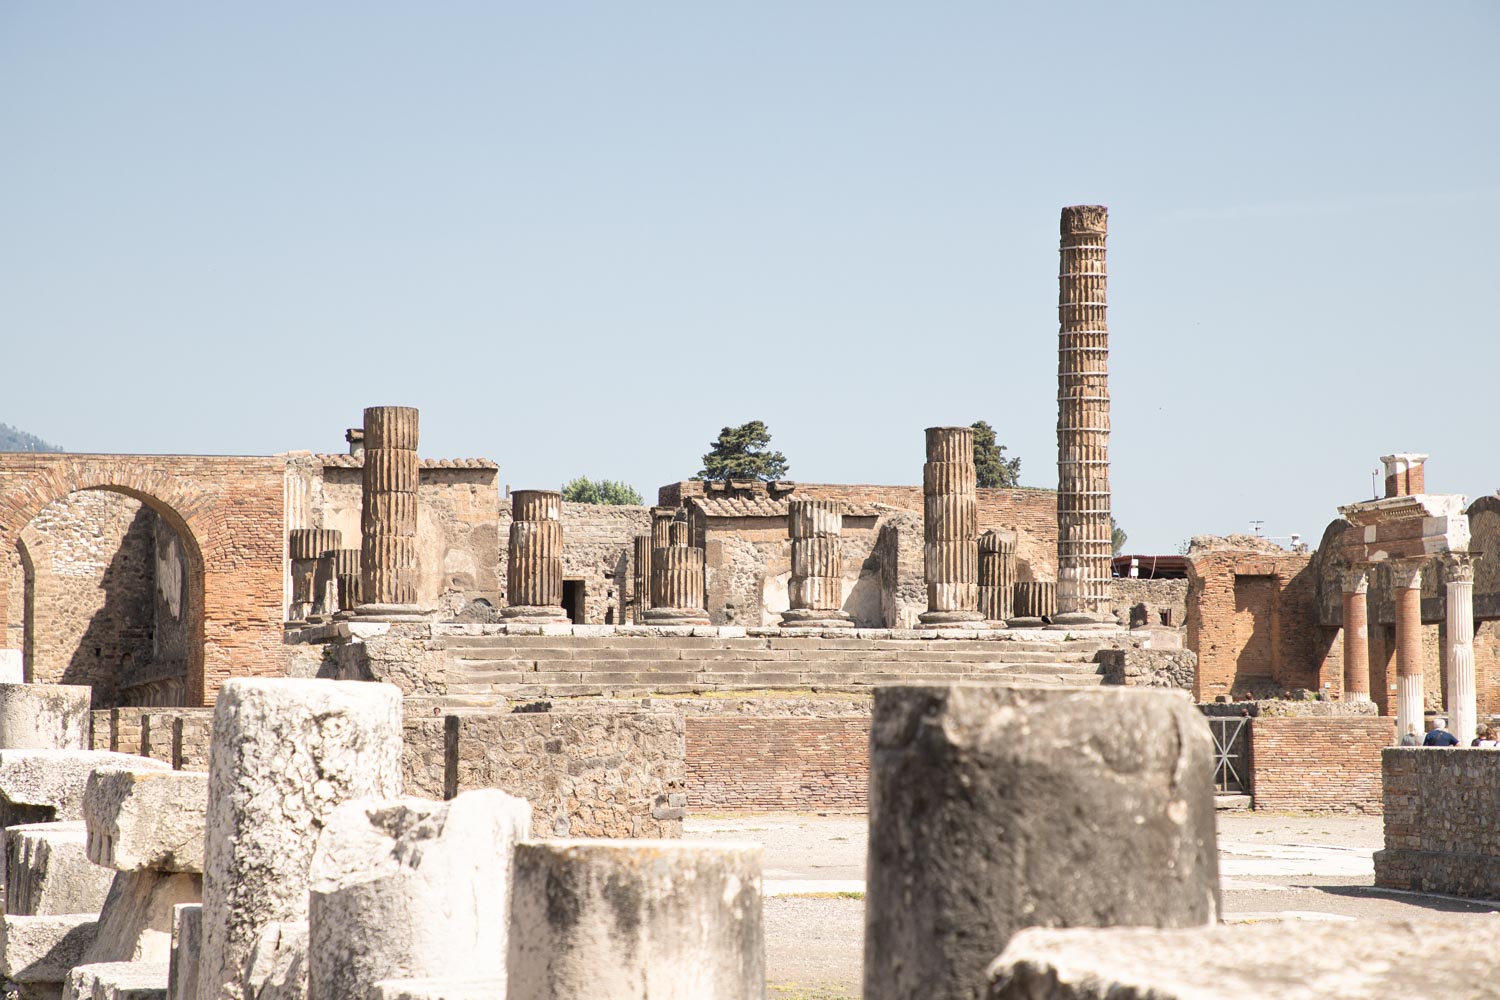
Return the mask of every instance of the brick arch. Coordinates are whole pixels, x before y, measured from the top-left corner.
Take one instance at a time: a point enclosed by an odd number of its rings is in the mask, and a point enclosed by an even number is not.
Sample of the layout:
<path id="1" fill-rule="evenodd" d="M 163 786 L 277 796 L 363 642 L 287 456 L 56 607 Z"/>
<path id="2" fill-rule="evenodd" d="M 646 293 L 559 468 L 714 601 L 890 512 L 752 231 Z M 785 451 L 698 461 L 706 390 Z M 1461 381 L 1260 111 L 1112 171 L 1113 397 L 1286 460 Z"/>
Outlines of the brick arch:
<path id="1" fill-rule="evenodd" d="M 162 456 L 105 456 L 18 453 L 0 455 L 0 552 L 9 563 L 0 580 L 0 621 L 10 621 L 9 585 L 21 531 L 49 503 L 81 490 L 106 490 L 135 497 L 167 521 L 179 535 L 186 565 L 189 621 L 195 635 L 186 676 L 186 702 L 191 705 L 211 704 L 222 681 L 232 676 L 279 676 L 283 671 L 279 650 L 282 632 L 284 527 L 284 464 L 277 458 Z"/>

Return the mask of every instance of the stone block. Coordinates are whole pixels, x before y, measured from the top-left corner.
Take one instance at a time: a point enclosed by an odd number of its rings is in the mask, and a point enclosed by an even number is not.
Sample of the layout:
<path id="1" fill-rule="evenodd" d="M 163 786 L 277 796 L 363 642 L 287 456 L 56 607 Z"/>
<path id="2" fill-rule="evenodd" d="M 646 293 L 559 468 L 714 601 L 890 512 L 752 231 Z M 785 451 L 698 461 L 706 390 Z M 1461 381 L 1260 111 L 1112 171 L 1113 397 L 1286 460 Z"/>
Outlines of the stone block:
<path id="1" fill-rule="evenodd" d="M 0 684 L 20 684 L 24 682 L 24 654 L 21 649 L 0 649 Z"/>
<path id="2" fill-rule="evenodd" d="M 26 684 L 18 683 L 0 683 L 0 747 L 20 749 L 88 749 L 91 729 L 91 688 L 85 685 Z"/>
<path id="3" fill-rule="evenodd" d="M 976 987 L 971 995 L 996 1000 L 1237 1000 L 1251 996 L 1260 1000 L 1372 1000 L 1439 993 L 1446 997 L 1498 997 L 1494 956 L 1500 953 L 1500 927 L 1493 920 L 1464 923 L 1461 933 L 1452 927 L 1438 932 L 1431 923 L 1361 921 L 1344 924 L 1270 923 L 1173 930 L 1130 928 L 1056 930 L 1036 928 L 1020 931 L 988 969 L 988 993 Z"/>
<path id="4" fill-rule="evenodd" d="M 88 857 L 94 864 L 121 871 L 156 870 L 166 872 L 201 874 L 209 775 L 203 772 L 147 770 L 130 767 L 96 768 L 87 781 L 83 810 L 88 832 Z"/>
<path id="5" fill-rule="evenodd" d="M 220 690 L 214 713 L 204 867 L 203 953 L 200 1000 L 238 1000 L 245 969 L 262 931 L 274 923 L 306 920 L 309 872 L 318 833 L 341 803 L 361 798 L 392 798 L 400 795 L 402 736 L 400 690 L 392 685 L 345 681 L 231 679 Z"/>
<path id="6" fill-rule="evenodd" d="M 201 958 L 202 926 L 202 904 L 180 904 L 174 908 L 167 994 L 168 1000 L 197 1000 L 199 963 Z"/>
<path id="7" fill-rule="evenodd" d="M 0 749 L 0 815 L 5 827 L 26 823 L 83 820 L 82 804 L 89 774 L 95 767 L 120 766 L 168 771 L 169 765 L 130 754 L 84 750 Z"/>
<path id="8" fill-rule="evenodd" d="M 307 921 L 271 922 L 262 928 L 252 948 L 238 988 L 230 995 L 247 1000 L 306 1000 L 309 976 L 308 964 L 309 926 Z"/>
<path id="9" fill-rule="evenodd" d="M 350 802 L 336 809 L 319 838 L 311 869 L 309 996 L 314 1000 L 364 997 L 378 981 L 395 977 L 440 976 L 458 969 L 477 977 L 503 978 L 510 917 L 510 879 L 515 841 L 531 836 L 531 807 L 526 801 L 495 790 L 475 790 L 443 803 L 414 799 Z"/>
<path id="10" fill-rule="evenodd" d="M 167 1000 L 168 967 L 162 963 L 126 962 L 110 962 L 76 966 L 69 974 L 63 990 L 63 1000 Z"/>
<path id="11" fill-rule="evenodd" d="M 65 981 L 68 970 L 82 962 L 95 937 L 97 926 L 94 914 L 19 916 L 0 914 L 0 975 L 19 983 L 61 983 Z"/>
<path id="12" fill-rule="evenodd" d="M 368 995 L 368 1000 L 506 1000 L 505 983 L 503 979 L 478 979 L 472 978 L 456 979 L 394 979 L 377 982 Z"/>
<path id="13" fill-rule="evenodd" d="M 194 874 L 171 874 L 149 870 L 116 873 L 98 920 L 97 934 L 85 957 L 87 963 L 144 962 L 166 964 L 169 960 L 174 909 L 178 904 L 201 903 L 202 876 Z"/>
<path id="14" fill-rule="evenodd" d="M 4 888 L 5 912 L 24 916 L 93 913 L 101 910 L 114 874 L 89 862 L 86 851 L 86 835 L 84 823 L 76 822 L 31 824 L 11 827 L 4 831 L 3 876 L 0 881 Z"/>
<path id="15" fill-rule="evenodd" d="M 871 737 L 864 997 L 868 999 L 976 997 L 987 964 L 1015 932 L 1026 926 L 1195 926 L 1217 919 L 1219 900 L 1212 778 L 1213 746 L 1207 723 L 1183 692 L 1124 688 L 1069 689 L 973 684 L 876 688 Z"/>

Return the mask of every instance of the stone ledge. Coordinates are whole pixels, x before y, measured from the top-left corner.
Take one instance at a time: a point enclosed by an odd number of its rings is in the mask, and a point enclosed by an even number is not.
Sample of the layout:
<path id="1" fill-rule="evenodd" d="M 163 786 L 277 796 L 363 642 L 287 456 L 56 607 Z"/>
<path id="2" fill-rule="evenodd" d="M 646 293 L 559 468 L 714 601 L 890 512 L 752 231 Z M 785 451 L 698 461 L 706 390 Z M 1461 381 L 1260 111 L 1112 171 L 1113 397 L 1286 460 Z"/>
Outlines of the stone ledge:
<path id="1" fill-rule="evenodd" d="M 1068 630 L 1034 629 L 921 628 L 909 629 L 875 628 L 799 628 L 728 626 L 680 626 L 527 624 L 442 622 L 429 624 L 406 624 L 337 622 L 286 630 L 285 641 L 289 644 L 340 642 L 387 635 L 429 639 L 480 637 L 531 636 L 604 639 L 617 637 L 646 638 L 784 639 L 799 638 L 857 640 L 946 640 L 970 642 L 1106 642 L 1139 647 L 1150 640 L 1148 635 L 1129 632 L 1122 628 L 1095 629 L 1069 634 Z"/>

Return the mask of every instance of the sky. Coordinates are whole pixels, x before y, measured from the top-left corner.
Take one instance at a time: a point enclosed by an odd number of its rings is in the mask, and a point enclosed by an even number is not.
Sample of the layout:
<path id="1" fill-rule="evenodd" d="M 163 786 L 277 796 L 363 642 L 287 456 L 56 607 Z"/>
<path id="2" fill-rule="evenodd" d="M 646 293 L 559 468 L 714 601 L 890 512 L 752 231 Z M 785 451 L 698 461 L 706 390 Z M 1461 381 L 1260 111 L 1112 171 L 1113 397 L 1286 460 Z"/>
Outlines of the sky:
<path id="1" fill-rule="evenodd" d="M 1500 7 L 1492 3 L 742 3 L 88 3 L 0 1 L 0 419 L 76 452 L 252 454 L 340 450 L 365 405 L 420 406 L 424 456 L 494 458 L 512 488 L 550 488 L 578 475 L 625 480 L 645 493 L 694 474 L 720 427 L 764 419 L 794 478 L 811 482 L 920 483 L 925 426 L 989 421 L 1029 485 L 1055 487 L 1057 221 L 1061 206 L 1088 202 L 1109 206 L 1113 507 L 1133 553 L 1172 554 L 1193 534 L 1250 531 L 1317 540 L 1340 504 L 1368 498 L 1380 454 L 1429 452 L 1428 489 L 1477 496 L 1500 488 L 1494 397 L 1500 385 L 1500 110 Z"/>

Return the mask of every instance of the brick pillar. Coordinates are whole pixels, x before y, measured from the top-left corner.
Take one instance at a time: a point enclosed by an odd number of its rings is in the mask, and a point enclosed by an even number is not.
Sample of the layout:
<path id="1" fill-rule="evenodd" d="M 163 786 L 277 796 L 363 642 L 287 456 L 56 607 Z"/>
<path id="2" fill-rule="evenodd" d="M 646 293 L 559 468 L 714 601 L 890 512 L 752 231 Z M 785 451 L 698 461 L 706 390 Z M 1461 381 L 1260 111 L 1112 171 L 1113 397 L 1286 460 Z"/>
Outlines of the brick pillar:
<path id="1" fill-rule="evenodd" d="M 365 408 L 362 507 L 361 587 L 363 603 L 355 611 L 360 617 L 387 620 L 425 620 L 418 605 L 417 514 L 419 471 L 418 453 L 419 420 L 416 408 L 390 406 Z"/>
<path id="2" fill-rule="evenodd" d="M 1425 728 L 1423 690 L 1423 675 L 1420 597 L 1422 562 L 1417 560 L 1398 560 L 1390 564 L 1391 581 L 1395 606 L 1396 655 L 1398 680 L 1397 734 L 1406 734 L 1409 725 L 1416 725 L 1420 733 Z"/>
<path id="3" fill-rule="evenodd" d="M 1368 571 L 1361 566 L 1345 571 L 1342 581 L 1343 611 L 1344 687 L 1343 700 L 1353 702 L 1368 702 L 1370 698 L 1370 668 L 1367 603 Z"/>
<path id="4" fill-rule="evenodd" d="M 1474 630 L 1473 607 L 1473 565 L 1467 555 L 1455 555 L 1450 557 L 1446 570 L 1446 603 L 1448 708 L 1450 731 L 1467 748 L 1475 736 L 1477 713 L 1473 640 Z"/>
<path id="5" fill-rule="evenodd" d="M 704 549 L 689 546 L 689 528 L 686 522 L 674 520 L 668 523 L 668 545 L 652 549 L 652 567 L 651 608 L 644 613 L 645 623 L 653 625 L 709 625 L 710 621 L 704 606 L 705 568 Z"/>
<path id="6" fill-rule="evenodd" d="M 993 627 L 1002 625 L 1015 614 L 1013 597 L 1016 574 L 1016 556 L 1017 538 L 1015 532 L 991 530 L 981 535 L 978 541 L 979 557 L 979 592 L 980 610 Z"/>
<path id="7" fill-rule="evenodd" d="M 978 608 L 977 481 L 973 458 L 973 430 L 969 427 L 937 427 L 925 429 L 927 461 L 924 467 L 924 567 L 929 603 L 928 611 L 919 616 L 923 624 L 968 627 L 983 625 L 983 617 Z"/>
<path id="8" fill-rule="evenodd" d="M 842 521 L 842 507 L 834 500 L 790 500 L 788 508 L 788 531 L 791 542 L 791 576 L 789 584 L 789 610 L 782 613 L 781 627 L 846 628 L 854 626 L 852 616 L 843 610 Z"/>
<path id="9" fill-rule="evenodd" d="M 570 620 L 562 606 L 563 576 L 563 532 L 560 518 L 562 499 L 559 491 L 519 490 L 512 493 L 512 520 L 509 531 L 507 562 L 507 607 L 500 612 L 507 621 L 536 624 L 567 624 Z"/>
<path id="10" fill-rule="evenodd" d="M 1060 223 L 1058 417 L 1058 610 L 1054 622 L 1063 628 L 1110 621 L 1110 591 L 1112 539 L 1108 449 L 1110 414 L 1108 387 L 1108 333 L 1106 319 L 1106 262 L 1107 209 L 1102 206 L 1074 206 L 1063 209 Z"/>
<path id="11" fill-rule="evenodd" d="M 642 623 L 644 612 L 651 607 L 650 589 L 651 583 L 651 557 L 653 538 L 649 532 L 634 536 L 632 575 L 633 590 L 631 622 Z"/>
<path id="12" fill-rule="evenodd" d="M 1425 490 L 1425 462 L 1429 456 L 1425 454 L 1409 453 L 1399 453 L 1380 457 L 1385 471 L 1385 497 L 1389 498 L 1423 494 Z"/>

